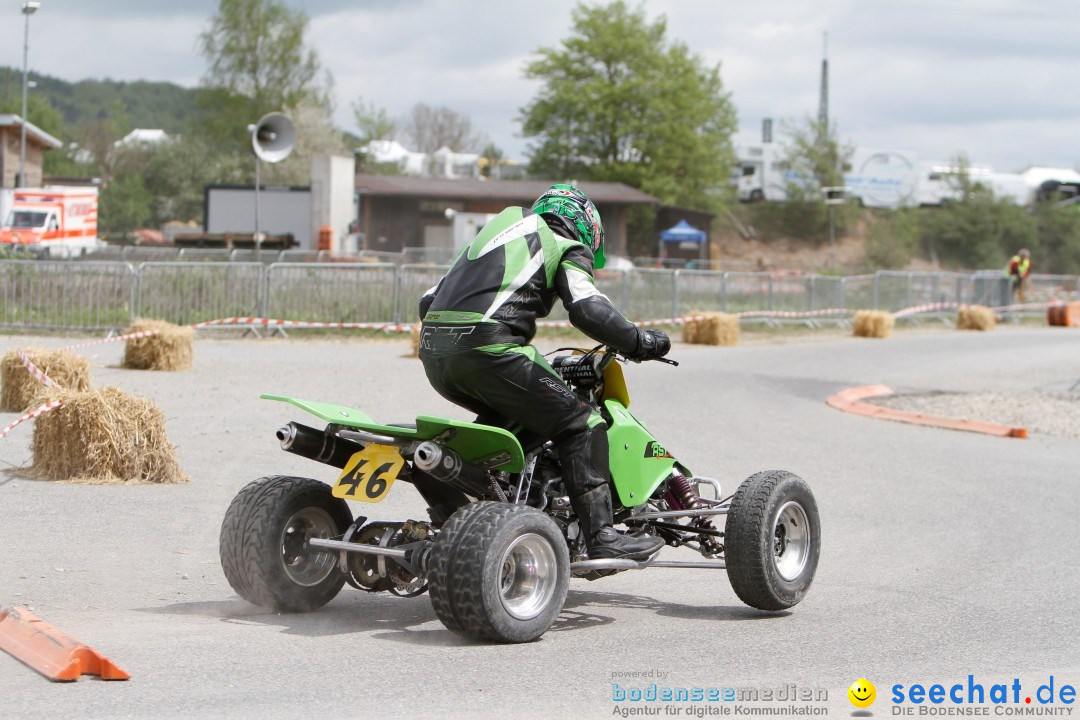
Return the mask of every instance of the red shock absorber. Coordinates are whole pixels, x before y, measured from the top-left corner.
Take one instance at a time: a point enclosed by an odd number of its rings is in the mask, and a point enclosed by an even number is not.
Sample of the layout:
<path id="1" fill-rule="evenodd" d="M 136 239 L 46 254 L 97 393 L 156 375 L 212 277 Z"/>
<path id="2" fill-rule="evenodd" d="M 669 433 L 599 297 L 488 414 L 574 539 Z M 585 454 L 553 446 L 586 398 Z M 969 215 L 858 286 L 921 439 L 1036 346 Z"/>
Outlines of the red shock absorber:
<path id="1" fill-rule="evenodd" d="M 668 482 L 668 489 L 664 497 L 670 507 L 677 510 L 691 510 L 700 508 L 699 498 L 695 494 L 689 480 L 678 471 L 674 471 Z M 706 516 L 691 519 L 691 525 L 698 528 L 708 530 L 716 530 L 710 518 Z M 700 536 L 704 544 L 714 546 L 718 544 L 716 538 L 705 536 Z"/>

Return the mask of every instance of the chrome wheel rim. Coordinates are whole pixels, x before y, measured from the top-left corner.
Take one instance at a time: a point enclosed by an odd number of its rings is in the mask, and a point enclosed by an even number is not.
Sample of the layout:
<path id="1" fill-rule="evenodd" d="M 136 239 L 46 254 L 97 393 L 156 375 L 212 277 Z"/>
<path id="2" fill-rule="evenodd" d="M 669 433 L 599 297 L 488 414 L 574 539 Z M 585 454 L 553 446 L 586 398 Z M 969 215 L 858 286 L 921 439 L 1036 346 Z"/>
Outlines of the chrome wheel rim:
<path id="1" fill-rule="evenodd" d="M 310 548 L 308 541 L 313 538 L 329 539 L 339 534 L 333 518 L 323 509 L 316 507 L 307 507 L 299 510 L 291 516 L 281 532 L 280 555 L 283 568 L 289 579 L 297 585 L 308 587 L 317 585 L 328 577 L 334 569 L 336 562 L 336 555 Z"/>
<path id="2" fill-rule="evenodd" d="M 773 525 L 773 534 L 774 548 L 773 559 L 777 572 L 784 580 L 792 581 L 799 577 L 806 565 L 809 558 L 812 539 L 811 530 L 806 513 L 801 504 L 795 501 L 788 501 L 780 507 Z"/>
<path id="3" fill-rule="evenodd" d="M 557 563 L 555 553 L 549 542 L 540 535 L 529 533 L 515 538 L 503 554 L 500 564 L 500 596 L 504 609 L 515 619 L 528 620 L 540 615 L 548 605 L 554 595 L 557 582 Z"/>

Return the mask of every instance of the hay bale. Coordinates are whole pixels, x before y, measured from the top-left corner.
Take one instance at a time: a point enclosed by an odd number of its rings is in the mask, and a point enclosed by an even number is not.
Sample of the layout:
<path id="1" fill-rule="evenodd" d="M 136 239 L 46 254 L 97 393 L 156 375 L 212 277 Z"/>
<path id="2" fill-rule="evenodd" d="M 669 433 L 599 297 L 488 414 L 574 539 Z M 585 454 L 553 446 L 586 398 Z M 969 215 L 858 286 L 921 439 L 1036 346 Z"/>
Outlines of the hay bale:
<path id="1" fill-rule="evenodd" d="M 30 408 L 44 389 L 43 385 L 30 374 L 18 357 L 19 351 L 12 351 L 5 354 L 0 361 L 0 412 L 23 412 Z M 30 356 L 33 363 L 63 389 L 88 391 L 92 387 L 89 363 L 85 357 L 63 350 L 48 351 L 39 349 L 28 348 L 20 351 Z"/>
<path id="2" fill-rule="evenodd" d="M 419 357 L 419 350 L 421 338 L 421 332 L 422 326 L 419 322 L 410 326 L 410 335 L 412 347 L 411 357 Z"/>
<path id="3" fill-rule="evenodd" d="M 733 346 L 738 343 L 739 335 L 739 321 L 737 316 L 725 313 L 713 312 L 695 314 L 695 319 L 687 321 L 684 330 L 684 342 L 698 344 Z"/>
<path id="4" fill-rule="evenodd" d="M 987 331 L 996 329 L 996 318 L 994 312 L 985 306 L 968 306 L 959 308 L 958 313 L 956 327 L 960 330 Z"/>
<path id="5" fill-rule="evenodd" d="M 688 344 L 695 344 L 697 341 L 697 330 L 699 323 L 697 320 L 692 319 L 685 321 L 683 329 L 683 341 Z"/>
<path id="6" fill-rule="evenodd" d="M 157 334 L 139 338 L 133 338 L 126 341 L 122 367 L 129 369 L 172 371 L 189 370 L 193 363 L 193 350 L 194 328 L 174 325 L 164 321 L 148 319 L 135 319 L 124 334 L 128 334 L 150 330 L 158 330 Z"/>
<path id="7" fill-rule="evenodd" d="M 36 418 L 31 446 L 33 457 L 31 475 L 48 480 L 68 480 L 99 484 L 154 483 L 180 483 L 189 481 L 177 464 L 173 446 L 166 437 L 164 415 L 151 400 L 132 396 L 114 387 L 84 391 L 62 390 L 49 397 L 63 401 L 62 406 Z"/>
<path id="8" fill-rule="evenodd" d="M 881 311 L 863 310 L 856 313 L 853 325 L 853 333 L 855 337 L 886 338 L 891 335 L 895 320 L 892 313 Z"/>

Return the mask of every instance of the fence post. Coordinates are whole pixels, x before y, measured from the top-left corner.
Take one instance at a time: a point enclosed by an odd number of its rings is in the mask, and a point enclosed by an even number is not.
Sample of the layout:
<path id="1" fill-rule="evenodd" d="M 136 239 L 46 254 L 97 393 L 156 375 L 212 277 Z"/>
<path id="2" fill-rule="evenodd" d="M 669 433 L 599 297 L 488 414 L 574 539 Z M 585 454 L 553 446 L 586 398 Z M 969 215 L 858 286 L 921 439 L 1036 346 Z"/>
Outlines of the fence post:
<path id="1" fill-rule="evenodd" d="M 873 310 L 879 309 L 879 281 L 881 270 L 875 272 L 872 285 Z"/>
<path id="2" fill-rule="evenodd" d="M 127 268 L 130 274 L 131 282 L 129 306 L 129 327 L 137 316 L 136 312 L 136 308 L 138 285 L 138 275 L 135 268 L 131 263 L 127 263 Z"/>
<path id="3" fill-rule="evenodd" d="M 914 304 L 913 297 L 913 273 L 909 272 L 907 276 L 906 299 L 906 306 L 911 308 Z"/>
<path id="4" fill-rule="evenodd" d="M 773 276 L 770 272 L 768 275 L 768 287 L 767 304 L 767 308 L 770 312 L 774 309 L 773 298 Z"/>
<path id="5" fill-rule="evenodd" d="M 621 271 L 620 294 L 620 299 L 619 308 L 626 308 L 629 303 L 629 275 L 631 271 L 625 270 Z"/>
<path id="6" fill-rule="evenodd" d="M 728 287 L 727 289 L 728 272 L 724 271 L 721 276 L 721 304 L 723 312 L 728 312 Z"/>
<path id="7" fill-rule="evenodd" d="M 840 278 L 839 303 L 839 308 L 846 309 L 846 283 L 847 279 L 845 275 Z"/>
<path id="8" fill-rule="evenodd" d="M 814 311 L 814 295 L 816 275 L 810 275 L 808 279 L 807 306 L 807 311 Z"/>
<path id="9" fill-rule="evenodd" d="M 670 317 L 675 318 L 679 318 L 679 286 L 680 270 L 677 269 L 672 272 L 672 290 L 671 294 L 672 302 L 672 313 Z"/>
<path id="10" fill-rule="evenodd" d="M 273 263 L 264 266 L 260 276 L 260 281 L 259 292 L 257 302 L 257 316 L 263 318 L 267 318 Z"/>
<path id="11" fill-rule="evenodd" d="M 399 324 L 402 322 L 403 314 L 402 315 L 403 297 L 402 281 L 401 274 L 402 266 L 394 265 L 393 312 L 393 322 Z"/>
<path id="12" fill-rule="evenodd" d="M 132 313 L 134 317 L 141 317 L 142 294 L 143 290 L 142 285 L 142 279 L 143 265 L 139 264 L 137 267 L 133 266 L 135 270 L 135 284 Z"/>

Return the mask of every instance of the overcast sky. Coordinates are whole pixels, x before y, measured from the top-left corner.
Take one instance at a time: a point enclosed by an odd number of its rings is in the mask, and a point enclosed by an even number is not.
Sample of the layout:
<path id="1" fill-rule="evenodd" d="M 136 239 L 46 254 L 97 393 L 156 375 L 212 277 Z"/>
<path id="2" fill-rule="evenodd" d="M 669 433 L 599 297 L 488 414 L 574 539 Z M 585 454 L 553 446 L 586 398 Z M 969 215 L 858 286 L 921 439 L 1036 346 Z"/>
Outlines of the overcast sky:
<path id="1" fill-rule="evenodd" d="M 830 108 L 844 138 L 859 146 L 912 151 L 924 159 L 946 159 L 960 151 L 1001 171 L 1020 170 L 1031 164 L 1080 167 L 1080 95 L 1077 91 L 1077 69 L 1080 65 L 1080 3 L 1042 0 L 646 0 L 646 13 L 667 15 L 669 36 L 682 40 L 711 63 L 721 63 L 721 75 L 739 113 L 739 139 L 757 140 L 763 118 L 797 118 L 817 113 L 822 31 L 829 31 Z M 476 0 L 288 0 L 312 17 L 308 39 L 335 80 L 336 120 L 342 128 L 352 128 L 351 102 L 360 95 L 400 115 L 417 102 L 446 105 L 467 115 L 513 157 L 524 156 L 528 140 L 519 137 L 518 112 L 537 88 L 521 78 L 522 67 L 538 47 L 555 45 L 569 32 L 571 3 Z M 30 67 L 69 80 L 96 78 L 166 80 L 189 86 L 197 84 L 205 68 L 195 41 L 217 6 L 216 0 L 46 0 L 31 20 Z M 0 1 L 0 64 L 22 67 L 21 0 Z"/>

